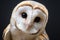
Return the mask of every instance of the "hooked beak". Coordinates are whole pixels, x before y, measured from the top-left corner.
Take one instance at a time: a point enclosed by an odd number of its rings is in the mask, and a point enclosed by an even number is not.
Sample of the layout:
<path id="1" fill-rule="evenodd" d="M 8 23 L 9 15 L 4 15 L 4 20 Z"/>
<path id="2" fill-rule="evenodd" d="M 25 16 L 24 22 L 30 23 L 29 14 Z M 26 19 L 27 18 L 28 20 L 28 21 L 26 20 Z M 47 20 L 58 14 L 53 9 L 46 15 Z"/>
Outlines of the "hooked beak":
<path id="1" fill-rule="evenodd" d="M 27 29 L 25 30 L 30 30 L 31 29 L 33 25 L 31 24 L 27 24 L 26 27 L 27 25 Z"/>

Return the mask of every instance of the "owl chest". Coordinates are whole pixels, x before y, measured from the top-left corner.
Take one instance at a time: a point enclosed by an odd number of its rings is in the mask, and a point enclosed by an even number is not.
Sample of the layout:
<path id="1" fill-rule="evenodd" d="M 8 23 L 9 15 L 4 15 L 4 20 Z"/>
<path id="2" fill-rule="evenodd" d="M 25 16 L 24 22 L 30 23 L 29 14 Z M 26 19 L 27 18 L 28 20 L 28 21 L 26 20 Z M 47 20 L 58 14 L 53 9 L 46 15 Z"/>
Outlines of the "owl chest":
<path id="1" fill-rule="evenodd" d="M 23 33 L 19 34 L 14 33 L 13 35 L 12 33 L 12 40 L 40 40 L 40 39 L 35 37 L 35 38 L 31 36 L 24 35 Z"/>
<path id="2" fill-rule="evenodd" d="M 20 35 L 16 36 L 18 35 L 13 35 L 12 38 L 12 40 L 28 40 L 23 36 Z"/>
<path id="3" fill-rule="evenodd" d="M 15 29 L 16 30 L 12 31 L 11 30 L 12 40 L 33 40 L 33 37 L 29 36 L 30 35 L 25 34 L 22 32 Z"/>
<path id="4" fill-rule="evenodd" d="M 12 38 L 12 40 L 25 40 L 25 38 L 22 33 L 17 30 L 15 30 L 11 32 Z"/>

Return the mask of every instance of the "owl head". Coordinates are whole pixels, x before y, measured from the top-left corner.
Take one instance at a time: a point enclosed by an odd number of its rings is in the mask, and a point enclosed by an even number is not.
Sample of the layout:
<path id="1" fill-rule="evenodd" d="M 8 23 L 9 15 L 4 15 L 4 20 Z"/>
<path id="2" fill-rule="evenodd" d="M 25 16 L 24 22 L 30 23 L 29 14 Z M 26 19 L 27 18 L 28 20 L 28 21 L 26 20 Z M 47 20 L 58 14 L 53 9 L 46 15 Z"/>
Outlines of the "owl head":
<path id="1" fill-rule="evenodd" d="M 44 5 L 40 3 L 33 1 L 24 1 L 20 3 L 14 8 L 14 9 L 12 13 L 11 20 L 10 24 L 14 26 L 19 30 L 25 33 L 30 34 L 36 34 L 40 33 L 44 30 L 48 20 L 48 11 Z"/>

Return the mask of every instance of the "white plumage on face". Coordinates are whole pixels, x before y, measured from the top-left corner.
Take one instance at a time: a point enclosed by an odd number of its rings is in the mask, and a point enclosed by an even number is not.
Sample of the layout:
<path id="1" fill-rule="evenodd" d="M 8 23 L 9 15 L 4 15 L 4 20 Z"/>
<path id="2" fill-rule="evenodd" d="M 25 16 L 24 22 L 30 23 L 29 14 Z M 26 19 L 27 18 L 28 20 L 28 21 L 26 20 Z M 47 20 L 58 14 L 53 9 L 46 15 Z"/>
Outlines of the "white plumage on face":
<path id="1" fill-rule="evenodd" d="M 27 2 L 23 2 L 17 5 L 16 8 L 13 10 L 12 17 L 15 20 L 16 26 L 13 21 L 11 21 L 11 24 L 14 24 L 18 29 L 26 33 L 28 33 L 28 34 L 32 34 L 32 33 L 34 34 L 34 33 L 37 33 L 40 30 L 41 31 L 43 27 L 43 29 L 45 28 L 48 19 L 48 12 L 47 9 L 42 4 L 32 1 L 29 2 L 28 0 Z M 27 3 L 29 3 L 27 4 Z M 31 3 L 31 4 L 30 4 Z M 31 5 L 32 5 L 32 6 Z M 34 6 L 35 5 L 35 6 Z M 41 9 L 40 9 L 41 8 Z M 13 23 L 12 22 L 13 22 Z"/>
<path id="2" fill-rule="evenodd" d="M 33 33 L 37 33 L 39 29 L 40 30 L 42 28 L 46 19 L 46 17 L 45 13 L 44 13 L 39 9 L 32 9 L 32 7 L 28 6 L 22 6 L 24 7 L 19 7 L 16 12 L 14 16 L 15 20 L 16 20 L 16 24 L 17 28 L 26 33 L 31 33 L 29 34 Z"/>

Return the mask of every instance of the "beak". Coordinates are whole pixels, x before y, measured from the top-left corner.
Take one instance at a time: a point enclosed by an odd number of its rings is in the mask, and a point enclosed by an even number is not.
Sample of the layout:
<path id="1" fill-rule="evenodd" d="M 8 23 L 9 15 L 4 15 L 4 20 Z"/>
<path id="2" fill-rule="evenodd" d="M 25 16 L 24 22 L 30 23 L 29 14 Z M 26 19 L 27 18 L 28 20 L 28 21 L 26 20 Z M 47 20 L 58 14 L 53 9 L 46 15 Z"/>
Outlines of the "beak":
<path id="1" fill-rule="evenodd" d="M 31 29 L 33 25 L 32 24 L 28 24 L 27 26 L 27 30 L 30 30 Z"/>
<path id="2" fill-rule="evenodd" d="M 30 18 L 26 20 L 25 23 L 27 28 L 26 29 L 27 31 L 31 29 L 33 25 L 33 18 L 32 17 L 28 17 Z"/>

